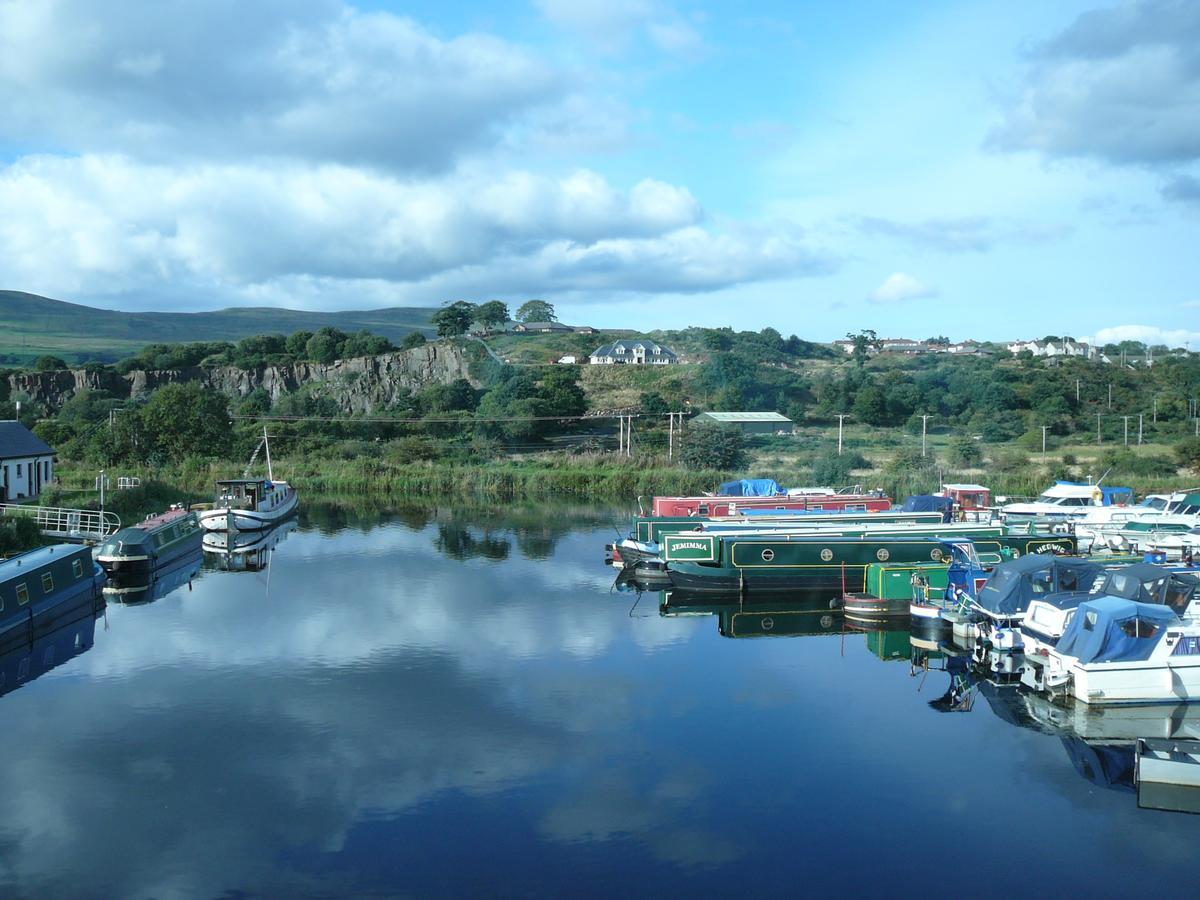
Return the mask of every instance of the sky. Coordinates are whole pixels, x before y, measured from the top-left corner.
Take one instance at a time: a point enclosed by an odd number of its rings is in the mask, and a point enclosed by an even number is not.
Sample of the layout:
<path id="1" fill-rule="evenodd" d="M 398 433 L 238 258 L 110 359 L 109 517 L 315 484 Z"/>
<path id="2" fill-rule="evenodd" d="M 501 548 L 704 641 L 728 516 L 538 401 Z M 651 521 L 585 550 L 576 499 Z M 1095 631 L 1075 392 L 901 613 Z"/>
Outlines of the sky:
<path id="1" fill-rule="evenodd" d="M 0 0 L 0 286 L 107 308 L 185 311 L 240 306 L 347 309 L 539 298 L 554 302 L 563 321 L 605 327 L 768 326 L 812 340 L 831 340 L 865 327 L 887 336 L 1007 339 L 1066 334 L 1105 341 L 1131 338 L 1200 347 L 1200 5 L 1184 0 L 1121 2 L 824 2 L 691 3 L 668 0 L 535 0 L 481 3 L 374 0 Z"/>

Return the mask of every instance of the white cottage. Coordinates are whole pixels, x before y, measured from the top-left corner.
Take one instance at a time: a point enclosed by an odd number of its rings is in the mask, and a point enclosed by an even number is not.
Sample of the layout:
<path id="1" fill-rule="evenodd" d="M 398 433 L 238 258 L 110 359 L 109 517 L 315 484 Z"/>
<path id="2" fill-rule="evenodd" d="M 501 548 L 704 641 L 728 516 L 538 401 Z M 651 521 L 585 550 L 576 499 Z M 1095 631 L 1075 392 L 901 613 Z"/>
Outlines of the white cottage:
<path id="1" fill-rule="evenodd" d="M 0 421 L 0 503 L 37 498 L 43 487 L 52 482 L 55 451 L 17 420 Z"/>

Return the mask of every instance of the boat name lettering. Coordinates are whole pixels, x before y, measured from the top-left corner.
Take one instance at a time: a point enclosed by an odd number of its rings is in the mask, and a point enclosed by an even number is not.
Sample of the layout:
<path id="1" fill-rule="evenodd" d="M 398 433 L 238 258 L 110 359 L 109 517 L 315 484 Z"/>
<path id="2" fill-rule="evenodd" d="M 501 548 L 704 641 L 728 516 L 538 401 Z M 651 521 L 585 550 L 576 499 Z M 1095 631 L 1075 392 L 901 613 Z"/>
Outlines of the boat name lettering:
<path id="1" fill-rule="evenodd" d="M 672 544 L 672 550 L 684 550 L 688 549 L 701 550 L 707 550 L 712 549 L 708 543 L 695 540 L 676 542 Z"/>

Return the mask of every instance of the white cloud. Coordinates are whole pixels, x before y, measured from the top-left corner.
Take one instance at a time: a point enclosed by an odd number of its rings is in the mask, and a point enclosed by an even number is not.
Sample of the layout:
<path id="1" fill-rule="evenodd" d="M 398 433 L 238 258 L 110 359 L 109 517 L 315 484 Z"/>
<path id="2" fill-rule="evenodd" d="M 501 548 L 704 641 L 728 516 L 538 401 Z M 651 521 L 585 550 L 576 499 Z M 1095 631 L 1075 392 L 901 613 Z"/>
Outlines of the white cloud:
<path id="1" fill-rule="evenodd" d="M 127 0 L 99 6 L 86 0 L 48 0 L 38 3 L 0 3 L 0 136 L 23 146 L 42 144 L 89 152 L 119 152 L 146 158 L 244 158 L 248 155 L 281 156 L 422 171 L 447 169 L 462 155 L 495 145 L 522 117 L 571 97 L 571 77 L 525 49 L 483 33 L 442 39 L 410 20 L 386 13 L 364 13 L 335 0 L 269 0 L 249 6 L 232 0 L 192 3 Z"/>
<path id="2" fill-rule="evenodd" d="M 695 26 L 665 4 L 654 0 L 536 0 L 536 5 L 547 19 L 556 25 L 574 32 L 603 51 L 611 53 L 624 50 L 640 33 L 653 45 L 666 52 L 682 56 L 691 56 L 703 49 L 703 39 Z"/>
<path id="3" fill-rule="evenodd" d="M 1155 165 L 1178 163 L 1200 158 L 1200 130 L 1195 126 L 1200 114 L 1200 4 L 1175 0 L 1139 0 L 1087 12 L 1055 38 L 1032 53 L 1027 78 L 1001 124 L 990 137 L 993 144 L 1002 148 L 1034 150 L 1054 156 L 1088 156 L 1111 162 Z"/>
<path id="4" fill-rule="evenodd" d="M 868 296 L 868 300 L 874 303 L 892 303 L 932 297 L 937 295 L 937 289 L 923 283 L 916 278 L 904 272 L 895 272 L 890 275 L 874 290 Z"/>
<path id="5" fill-rule="evenodd" d="M 1129 324 L 1100 329 L 1095 335 L 1082 339 L 1089 343 L 1100 345 L 1125 341 L 1137 341 L 1151 345 L 1165 345 L 1172 348 L 1188 345 L 1194 348 L 1200 349 L 1200 332 L 1184 329 L 1166 329 L 1156 326 Z"/>
<path id="6" fill-rule="evenodd" d="M 0 208 L 25 210 L 25 215 L 0 219 L 0 282 L 74 299 L 144 294 L 179 303 L 214 292 L 261 303 L 340 306 L 372 298 L 378 303 L 429 303 L 477 292 L 608 292 L 707 291 L 746 281 L 824 271 L 828 265 L 795 228 L 774 226 L 768 231 L 733 224 L 704 223 L 702 207 L 686 188 L 647 178 L 624 192 L 594 172 L 581 170 L 556 178 L 518 170 L 464 169 L 448 176 L 412 179 L 338 165 L 207 164 L 184 168 L 144 163 L 117 156 L 27 157 L 0 171 Z"/>

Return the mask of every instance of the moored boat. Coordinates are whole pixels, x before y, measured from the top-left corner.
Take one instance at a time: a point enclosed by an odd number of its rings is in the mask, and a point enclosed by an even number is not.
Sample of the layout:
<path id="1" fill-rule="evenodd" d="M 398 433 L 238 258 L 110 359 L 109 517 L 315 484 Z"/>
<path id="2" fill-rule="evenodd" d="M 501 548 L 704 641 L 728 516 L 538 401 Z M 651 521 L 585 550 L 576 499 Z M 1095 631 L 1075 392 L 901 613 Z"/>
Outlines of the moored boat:
<path id="1" fill-rule="evenodd" d="M 124 528 L 107 538 L 96 548 L 95 559 L 110 576 L 149 578 L 156 568 L 167 565 L 179 558 L 199 551 L 203 535 L 197 515 L 181 507 L 174 507 L 167 511 L 147 518 L 136 525 Z"/>
<path id="2" fill-rule="evenodd" d="M 816 488 L 784 489 L 770 479 L 756 479 L 725 483 L 715 494 L 694 496 L 656 496 L 652 499 L 651 514 L 657 516 L 701 517 L 710 516 L 728 516 L 744 510 L 757 509 L 864 512 L 871 511 L 884 511 L 891 508 L 891 499 L 879 492 L 856 491 L 841 493 L 828 488 Z"/>
<path id="3" fill-rule="evenodd" d="M 105 581 L 104 570 L 93 560 L 90 547 L 67 544 L 57 544 L 28 551 L 0 561 L 0 645 L 14 639 L 32 640 L 42 633 L 52 630 L 73 610 L 82 604 L 102 603 L 102 587 Z"/>
<path id="4" fill-rule="evenodd" d="M 222 480 L 217 482 L 217 491 L 213 506 L 199 513 L 200 524 L 207 531 L 259 531 L 271 528 L 294 513 L 298 503 L 297 493 L 287 482 L 274 479 L 267 432 L 264 427 L 263 437 L 241 479 Z M 260 449 L 265 451 L 268 474 L 267 479 L 252 479 L 247 477 Z"/>

